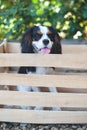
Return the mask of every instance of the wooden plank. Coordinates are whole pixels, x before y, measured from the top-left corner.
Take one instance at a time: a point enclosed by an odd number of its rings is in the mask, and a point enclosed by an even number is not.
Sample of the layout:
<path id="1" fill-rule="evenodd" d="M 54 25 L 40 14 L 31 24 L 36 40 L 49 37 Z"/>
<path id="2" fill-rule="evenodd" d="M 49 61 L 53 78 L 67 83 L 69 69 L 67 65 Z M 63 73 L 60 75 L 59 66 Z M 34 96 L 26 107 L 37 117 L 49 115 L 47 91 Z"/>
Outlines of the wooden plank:
<path id="1" fill-rule="evenodd" d="M 12 42 L 8 42 L 7 47 L 7 52 L 10 53 L 20 53 L 21 52 L 21 48 L 20 43 Z"/>
<path id="2" fill-rule="evenodd" d="M 66 54 L 71 53 L 69 54 L 74 53 L 72 54 L 79 53 L 86 53 L 87 51 L 87 45 L 77 45 L 73 44 L 75 45 L 69 44 L 71 45 L 62 45 L 62 50 L 63 54 Z M 7 47 L 8 53 L 20 53 L 21 52 L 21 48 L 20 43 L 12 42 L 8 42 Z"/>
<path id="3" fill-rule="evenodd" d="M 69 123 L 67 124 L 86 124 L 87 122 L 87 111 L 40 111 L 36 110 L 38 111 L 28 110 L 12 109 L 0 109 L 0 121 L 11 122 L 27 123 L 42 124 L 53 124 L 51 123 L 55 124 L 58 123 L 65 124 Z"/>
<path id="4" fill-rule="evenodd" d="M 87 45 L 62 45 L 62 50 L 63 54 L 80 54 L 87 53 Z"/>
<path id="5" fill-rule="evenodd" d="M 55 55 L 51 54 L 50 55 L 46 54 L 48 55 L 44 54 L 46 55 L 41 54 L 43 55 L 39 54 L 0 54 L 0 65 L 1 67 L 6 66 L 6 67 L 11 66 L 36 66 L 51 67 L 59 67 L 63 68 L 61 67 L 67 68 L 82 69 L 87 69 L 87 53 L 85 54 L 64 54 L 60 55 L 54 54 Z"/>
<path id="6" fill-rule="evenodd" d="M 80 88 L 78 89 L 83 88 L 83 89 L 86 88 L 87 90 L 87 75 L 36 75 L 32 74 L 34 75 L 20 74 L 12 74 L 0 73 L 0 85 L 15 85 L 30 86 L 38 86 L 43 87 L 41 86 L 50 87 L 58 87 L 73 88 Z"/>
<path id="7" fill-rule="evenodd" d="M 7 105 L 18 105 L 19 107 L 19 105 L 23 106 L 21 105 L 26 106 L 36 106 L 51 107 L 64 107 L 68 108 L 66 107 L 73 108 L 71 107 L 76 108 L 87 108 L 87 101 L 86 103 L 87 98 L 87 94 L 83 94 L 67 93 L 55 93 L 43 92 L 45 93 L 41 92 L 26 92 L 10 91 L 2 91 L 1 89 L 0 94 L 0 104 Z M 39 102 L 36 102 L 37 101 Z"/>
<path id="8" fill-rule="evenodd" d="M 85 44 L 86 45 L 87 44 L 87 40 L 75 39 L 71 40 L 67 39 L 62 39 L 61 42 L 63 44 L 67 44 L 71 45 L 69 44 L 78 45 Z"/>

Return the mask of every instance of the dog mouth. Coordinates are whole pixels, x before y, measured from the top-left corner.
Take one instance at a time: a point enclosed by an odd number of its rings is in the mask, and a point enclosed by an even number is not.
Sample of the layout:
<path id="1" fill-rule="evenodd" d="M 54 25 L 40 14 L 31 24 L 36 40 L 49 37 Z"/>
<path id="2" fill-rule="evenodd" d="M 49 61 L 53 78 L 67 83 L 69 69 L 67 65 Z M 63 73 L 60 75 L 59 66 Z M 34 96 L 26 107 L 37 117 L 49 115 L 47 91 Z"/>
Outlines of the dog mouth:
<path id="1" fill-rule="evenodd" d="M 49 54 L 51 51 L 51 49 L 47 47 L 45 47 L 38 49 L 34 44 L 33 46 L 34 50 L 32 50 L 36 53 L 45 54 Z"/>
<path id="2" fill-rule="evenodd" d="M 50 49 L 50 48 L 45 47 L 40 49 L 39 48 L 39 53 L 42 54 L 49 54 L 51 50 Z"/>

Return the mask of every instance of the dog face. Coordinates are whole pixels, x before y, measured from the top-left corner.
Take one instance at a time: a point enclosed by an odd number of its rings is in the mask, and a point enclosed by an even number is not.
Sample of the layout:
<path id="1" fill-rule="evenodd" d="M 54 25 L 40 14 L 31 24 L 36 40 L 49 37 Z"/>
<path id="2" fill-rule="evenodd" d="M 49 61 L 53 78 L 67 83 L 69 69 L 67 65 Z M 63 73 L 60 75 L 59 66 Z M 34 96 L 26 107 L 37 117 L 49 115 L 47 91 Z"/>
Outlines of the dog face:
<path id="1" fill-rule="evenodd" d="M 22 52 L 25 53 L 34 53 L 49 54 L 49 53 L 52 54 L 50 53 L 55 54 L 60 54 L 61 52 L 60 38 L 59 35 L 58 35 L 56 30 L 51 27 L 41 26 L 35 26 L 31 28 L 26 31 L 23 37 L 21 45 L 22 47 Z"/>
<path id="2" fill-rule="evenodd" d="M 48 28 L 43 26 L 39 26 L 39 27 L 34 28 L 33 33 L 33 39 L 32 44 L 34 48 L 35 52 L 40 53 L 48 53 L 46 54 L 50 53 L 53 43 L 53 42 L 49 36 L 51 35 L 51 30 L 50 32 Z"/>

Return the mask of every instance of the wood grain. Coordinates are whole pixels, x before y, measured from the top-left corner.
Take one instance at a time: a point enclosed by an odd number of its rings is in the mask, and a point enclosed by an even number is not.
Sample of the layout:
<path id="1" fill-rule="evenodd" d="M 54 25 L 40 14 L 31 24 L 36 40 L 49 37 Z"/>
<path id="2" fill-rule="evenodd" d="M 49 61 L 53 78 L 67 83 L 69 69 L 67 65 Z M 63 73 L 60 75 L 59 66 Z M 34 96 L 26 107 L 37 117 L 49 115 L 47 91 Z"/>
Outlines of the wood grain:
<path id="1" fill-rule="evenodd" d="M 87 51 L 87 45 L 81 45 L 83 44 L 77 45 L 70 44 L 70 45 L 65 44 L 67 45 L 62 45 L 62 50 L 63 54 L 70 54 L 68 53 L 72 54 L 71 53 L 75 54 L 82 53 L 86 53 Z M 8 53 L 20 53 L 21 51 L 21 47 L 20 43 L 12 42 L 8 42 L 7 47 Z"/>
<path id="2" fill-rule="evenodd" d="M 6 67 L 11 66 L 17 67 L 18 66 L 36 66 L 51 67 L 69 68 L 80 69 L 87 69 L 87 53 L 85 54 L 65 54 L 59 55 L 53 54 L 55 55 L 51 54 L 50 55 L 46 54 L 48 55 L 44 54 L 46 55 L 36 54 L 0 54 L 0 65 L 1 67 L 6 66 Z"/>
<path id="3" fill-rule="evenodd" d="M 64 107 L 68 108 L 66 107 L 73 108 L 87 108 L 87 101 L 86 103 L 87 98 L 87 94 L 83 94 L 69 93 L 55 93 L 43 92 L 45 93 L 41 92 L 26 92 L 10 91 L 0 91 L 0 104 L 7 105 L 19 105 L 23 106 L 21 105 L 30 106 L 36 106 L 51 107 Z"/>
<path id="4" fill-rule="evenodd" d="M 65 123 L 68 124 L 66 123 L 71 124 L 86 124 L 87 122 L 87 111 L 53 111 L 55 112 L 51 111 L 40 111 L 36 110 L 38 111 L 32 110 L 27 110 L 11 109 L 0 109 L 0 121 L 11 122 L 29 123 L 38 124 L 55 124 L 59 123 L 62 124 L 60 123 L 65 124 Z"/>
<path id="5" fill-rule="evenodd" d="M 51 87 L 63 87 L 68 88 L 66 87 L 73 88 L 86 88 L 87 90 L 87 75 L 81 75 L 83 76 L 79 75 L 36 75 L 32 74 L 34 75 L 20 74 L 14 74 L 0 73 L 0 84 L 3 85 L 15 85 L 30 86 L 37 86 L 41 87 L 42 86 L 49 87 L 53 86 Z"/>

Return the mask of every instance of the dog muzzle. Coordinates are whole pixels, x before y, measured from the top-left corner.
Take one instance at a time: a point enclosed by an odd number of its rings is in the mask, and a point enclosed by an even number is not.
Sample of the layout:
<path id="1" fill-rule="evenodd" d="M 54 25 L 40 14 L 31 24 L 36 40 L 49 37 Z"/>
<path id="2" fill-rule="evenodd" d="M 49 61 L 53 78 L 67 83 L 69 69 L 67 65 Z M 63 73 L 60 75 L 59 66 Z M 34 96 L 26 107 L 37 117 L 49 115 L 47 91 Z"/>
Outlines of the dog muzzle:
<path id="1" fill-rule="evenodd" d="M 43 54 L 49 54 L 51 50 L 51 49 L 46 47 L 39 49 L 34 45 L 33 46 L 34 49 L 32 50 L 36 53 Z"/>

